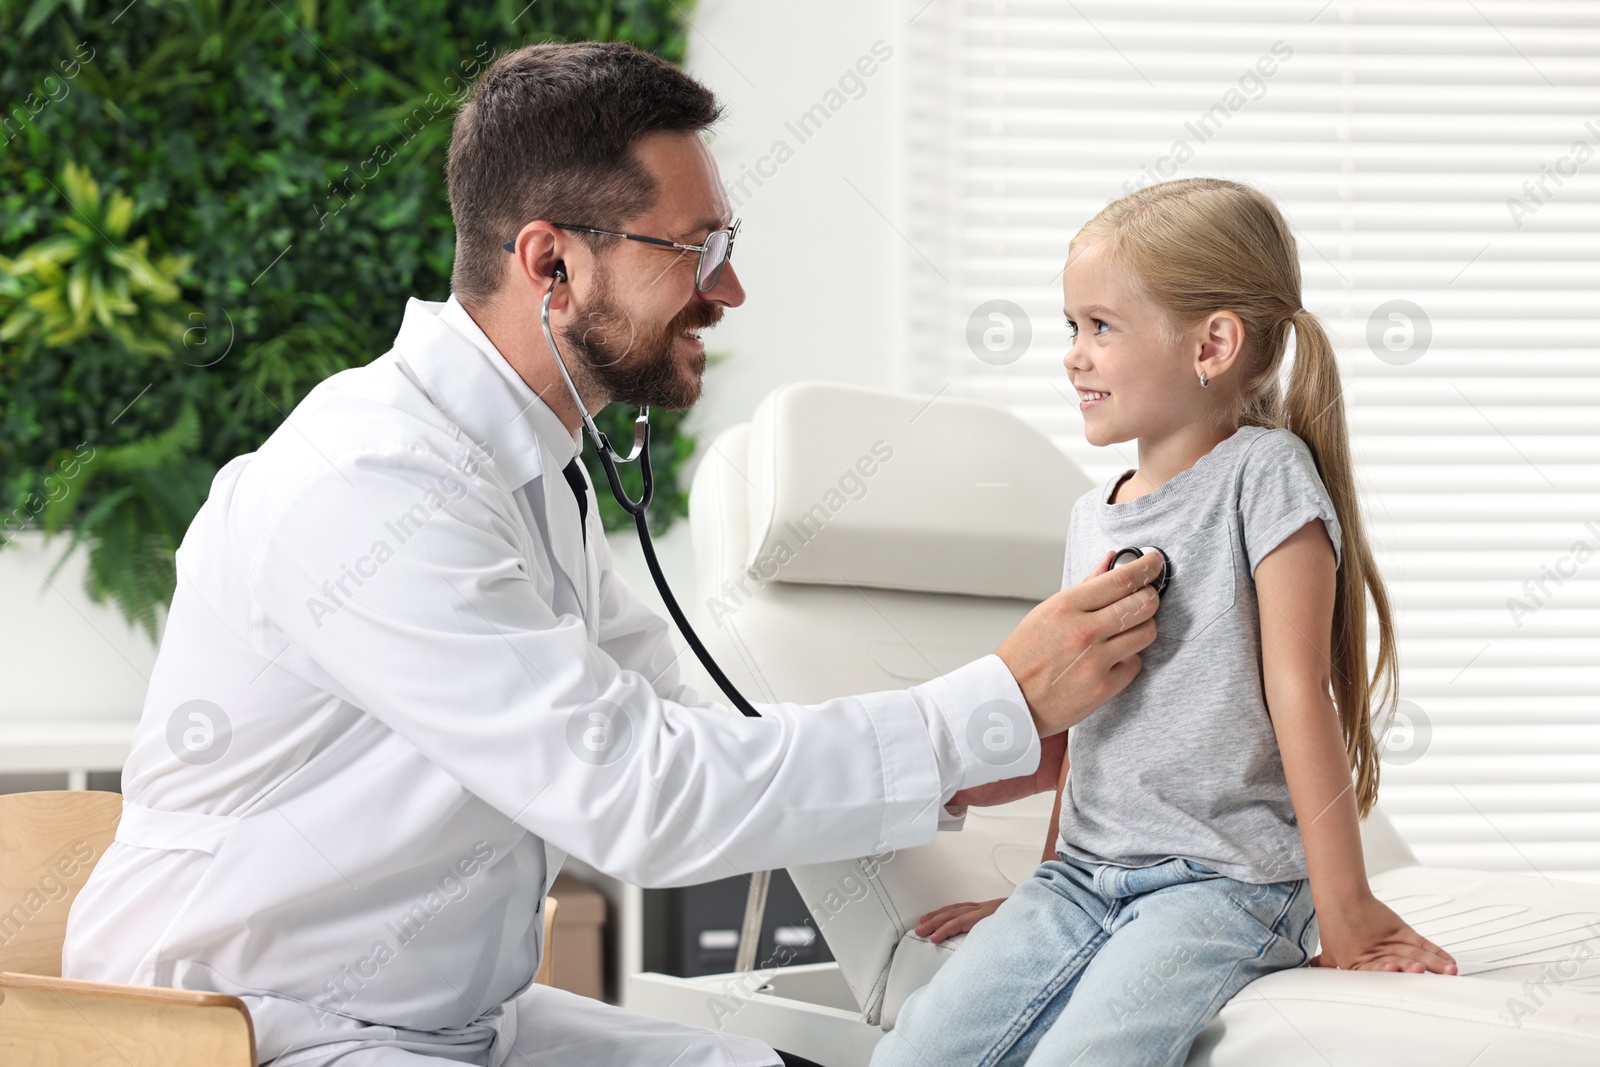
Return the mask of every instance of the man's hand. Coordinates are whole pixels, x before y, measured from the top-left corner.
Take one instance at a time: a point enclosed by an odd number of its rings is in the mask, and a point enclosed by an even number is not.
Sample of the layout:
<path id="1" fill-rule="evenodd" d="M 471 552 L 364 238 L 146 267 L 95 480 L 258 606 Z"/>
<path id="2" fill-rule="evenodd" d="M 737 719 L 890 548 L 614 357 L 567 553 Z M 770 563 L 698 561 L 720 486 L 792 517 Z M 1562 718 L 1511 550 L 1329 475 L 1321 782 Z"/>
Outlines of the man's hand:
<path id="1" fill-rule="evenodd" d="M 1165 560 L 1153 551 L 1122 567 L 1109 568 L 1114 554 L 1109 552 L 1091 576 L 1076 586 L 1060 591 L 1034 608 L 996 650 L 1021 687 L 1041 739 L 1059 733 L 1081 721 L 1112 696 L 1124 689 L 1142 668 L 1139 653 L 1156 638 L 1154 618 L 1159 598 L 1147 584 L 1159 575 Z"/>

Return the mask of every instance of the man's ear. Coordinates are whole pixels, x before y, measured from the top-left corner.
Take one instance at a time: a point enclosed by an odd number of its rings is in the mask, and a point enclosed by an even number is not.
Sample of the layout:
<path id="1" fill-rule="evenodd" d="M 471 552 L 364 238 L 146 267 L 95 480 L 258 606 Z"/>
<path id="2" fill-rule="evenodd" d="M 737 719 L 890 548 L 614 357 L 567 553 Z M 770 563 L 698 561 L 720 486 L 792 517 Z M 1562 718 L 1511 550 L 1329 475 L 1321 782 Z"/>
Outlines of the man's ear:
<path id="1" fill-rule="evenodd" d="M 551 288 L 552 283 L 557 283 L 551 302 L 552 310 L 565 308 L 568 298 L 566 291 L 571 276 L 563 256 L 569 251 L 566 234 L 545 221 L 534 221 L 527 224 L 510 244 L 513 251 L 507 255 L 515 261 L 517 276 L 542 299 Z"/>
<path id="2" fill-rule="evenodd" d="M 1194 370 L 1197 376 L 1203 371 L 1208 380 L 1214 380 L 1232 368 L 1242 355 L 1245 339 L 1245 327 L 1239 316 L 1234 311 L 1218 311 L 1209 316 L 1201 325 L 1199 333 L 1199 345 Z"/>

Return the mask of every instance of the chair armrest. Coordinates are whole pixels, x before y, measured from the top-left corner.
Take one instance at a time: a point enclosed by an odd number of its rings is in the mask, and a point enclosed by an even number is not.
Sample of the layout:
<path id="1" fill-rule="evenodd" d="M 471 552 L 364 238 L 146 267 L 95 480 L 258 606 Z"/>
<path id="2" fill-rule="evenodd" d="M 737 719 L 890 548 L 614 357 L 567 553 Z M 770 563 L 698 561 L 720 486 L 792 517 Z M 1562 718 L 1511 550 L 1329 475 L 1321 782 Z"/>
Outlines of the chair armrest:
<path id="1" fill-rule="evenodd" d="M 0 974 L 0 1062 L 47 1065 L 114 1064 L 130 1067 L 256 1067 L 252 1020 L 240 999 L 220 993 L 122 985 L 7 972 Z"/>

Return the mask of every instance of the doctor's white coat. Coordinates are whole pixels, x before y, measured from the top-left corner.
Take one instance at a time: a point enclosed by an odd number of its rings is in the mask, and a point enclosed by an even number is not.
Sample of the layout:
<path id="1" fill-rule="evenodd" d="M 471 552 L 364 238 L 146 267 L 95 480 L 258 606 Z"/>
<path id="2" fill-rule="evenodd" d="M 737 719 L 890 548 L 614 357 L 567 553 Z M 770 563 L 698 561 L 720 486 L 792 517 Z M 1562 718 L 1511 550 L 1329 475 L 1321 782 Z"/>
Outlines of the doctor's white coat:
<path id="1" fill-rule="evenodd" d="M 815 706 L 768 705 L 754 721 L 699 698 L 680 682 L 667 629 L 616 576 L 593 505 L 584 546 L 576 500 L 561 473 L 579 445 L 453 298 L 442 305 L 410 301 L 393 351 L 320 384 L 261 448 L 224 466 L 177 553 L 177 589 L 123 783 L 126 800 L 118 835 L 70 912 L 63 972 L 70 977 L 220 991 L 243 997 L 252 1012 L 263 1063 L 410 1064 L 430 1055 L 466 1063 L 564 1066 L 776 1064 L 758 1042 L 652 1020 L 531 983 L 540 961 L 544 894 L 568 853 L 631 883 L 660 887 L 912 846 L 931 840 L 953 790 L 1033 770 L 1040 754 L 1036 737 L 1014 763 L 997 767 L 969 750 L 967 720 L 982 703 L 1002 698 L 1025 706 L 1011 674 L 993 655 L 915 689 L 839 699 Z"/>

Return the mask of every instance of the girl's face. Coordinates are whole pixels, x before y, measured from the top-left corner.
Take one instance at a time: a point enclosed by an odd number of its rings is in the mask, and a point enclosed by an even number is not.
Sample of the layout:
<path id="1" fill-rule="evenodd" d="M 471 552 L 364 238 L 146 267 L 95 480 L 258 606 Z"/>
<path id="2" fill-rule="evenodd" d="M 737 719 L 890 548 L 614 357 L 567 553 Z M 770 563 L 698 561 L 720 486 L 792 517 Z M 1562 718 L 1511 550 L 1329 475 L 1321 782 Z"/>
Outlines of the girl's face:
<path id="1" fill-rule="evenodd" d="M 1085 438 L 1098 447 L 1138 438 L 1163 436 L 1192 421 L 1203 411 L 1194 357 L 1199 346 L 1186 337 L 1172 338 L 1163 312 L 1126 283 L 1122 275 L 1093 244 L 1073 249 L 1063 273 L 1063 311 L 1074 338 L 1063 363 L 1076 390 L 1085 422 Z"/>

